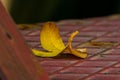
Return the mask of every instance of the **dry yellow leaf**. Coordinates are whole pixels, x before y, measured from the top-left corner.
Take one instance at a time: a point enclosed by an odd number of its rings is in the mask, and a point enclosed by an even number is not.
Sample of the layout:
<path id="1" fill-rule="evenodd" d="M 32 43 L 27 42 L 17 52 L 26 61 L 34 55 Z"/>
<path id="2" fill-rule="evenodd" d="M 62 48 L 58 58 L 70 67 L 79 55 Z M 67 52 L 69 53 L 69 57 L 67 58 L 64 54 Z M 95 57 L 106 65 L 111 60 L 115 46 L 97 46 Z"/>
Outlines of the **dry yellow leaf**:
<path id="1" fill-rule="evenodd" d="M 58 29 L 55 23 L 53 22 L 48 22 L 44 24 L 41 30 L 40 35 L 40 41 L 42 46 L 46 51 L 47 49 L 47 52 L 43 51 L 35 50 L 37 49 L 32 49 L 33 53 L 37 56 L 46 57 L 52 57 L 56 56 L 62 52 L 69 52 L 69 53 L 74 55 L 78 57 L 85 58 L 87 57 L 87 53 L 86 49 L 78 49 L 80 50 L 76 49 L 73 49 L 71 45 L 71 43 L 73 39 L 73 37 L 79 33 L 78 31 L 73 32 L 70 37 L 66 46 L 64 44 L 62 40 Z"/>

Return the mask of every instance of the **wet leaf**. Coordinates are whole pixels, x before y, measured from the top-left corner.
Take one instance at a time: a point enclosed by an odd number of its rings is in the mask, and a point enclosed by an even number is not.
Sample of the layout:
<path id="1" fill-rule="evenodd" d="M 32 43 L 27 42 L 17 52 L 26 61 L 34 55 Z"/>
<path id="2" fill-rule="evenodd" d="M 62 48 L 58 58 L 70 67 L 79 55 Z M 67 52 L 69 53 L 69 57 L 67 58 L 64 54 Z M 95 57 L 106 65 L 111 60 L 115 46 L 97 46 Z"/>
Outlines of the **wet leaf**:
<path id="1" fill-rule="evenodd" d="M 53 22 L 48 22 L 44 24 L 41 30 L 40 34 L 40 38 L 41 46 L 46 50 L 48 51 L 44 52 L 46 51 L 41 51 L 34 49 L 32 49 L 33 53 L 37 56 L 46 57 L 54 57 L 61 53 L 61 52 L 66 53 L 66 52 L 74 55 L 81 58 L 85 58 L 87 57 L 87 53 L 86 49 L 73 49 L 72 47 L 72 43 L 71 43 L 75 35 L 76 36 L 79 32 L 77 31 L 73 32 L 70 36 L 68 40 L 68 42 L 66 46 L 64 44 L 62 40 L 58 29 L 55 23 Z"/>

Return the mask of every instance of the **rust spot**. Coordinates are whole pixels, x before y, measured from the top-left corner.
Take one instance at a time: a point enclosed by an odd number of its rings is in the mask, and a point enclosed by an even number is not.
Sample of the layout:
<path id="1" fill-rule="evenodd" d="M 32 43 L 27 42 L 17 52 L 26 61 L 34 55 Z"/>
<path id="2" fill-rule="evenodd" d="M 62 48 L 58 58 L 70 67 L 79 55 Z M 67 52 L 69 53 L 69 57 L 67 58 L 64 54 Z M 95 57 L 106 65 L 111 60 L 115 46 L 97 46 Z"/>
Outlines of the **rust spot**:
<path id="1" fill-rule="evenodd" d="M 7 38 L 11 40 L 12 38 L 12 36 L 8 33 L 6 33 Z"/>

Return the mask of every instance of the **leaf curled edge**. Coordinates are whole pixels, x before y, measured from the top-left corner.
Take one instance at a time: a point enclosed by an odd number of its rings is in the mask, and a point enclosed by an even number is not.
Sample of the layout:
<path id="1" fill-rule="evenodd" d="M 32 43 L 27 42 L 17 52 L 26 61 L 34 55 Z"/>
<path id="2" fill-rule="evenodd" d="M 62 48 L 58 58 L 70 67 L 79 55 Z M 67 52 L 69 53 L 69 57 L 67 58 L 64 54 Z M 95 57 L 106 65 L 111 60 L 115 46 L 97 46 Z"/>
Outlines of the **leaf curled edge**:
<path id="1" fill-rule="evenodd" d="M 80 32 L 78 31 L 74 31 L 76 32 L 73 32 L 70 36 L 68 40 L 68 42 L 66 46 L 66 49 L 64 51 L 70 52 L 69 53 L 81 58 L 86 58 L 87 56 L 87 49 L 86 48 L 80 49 L 73 49 L 72 46 L 72 41 L 75 36 Z"/>

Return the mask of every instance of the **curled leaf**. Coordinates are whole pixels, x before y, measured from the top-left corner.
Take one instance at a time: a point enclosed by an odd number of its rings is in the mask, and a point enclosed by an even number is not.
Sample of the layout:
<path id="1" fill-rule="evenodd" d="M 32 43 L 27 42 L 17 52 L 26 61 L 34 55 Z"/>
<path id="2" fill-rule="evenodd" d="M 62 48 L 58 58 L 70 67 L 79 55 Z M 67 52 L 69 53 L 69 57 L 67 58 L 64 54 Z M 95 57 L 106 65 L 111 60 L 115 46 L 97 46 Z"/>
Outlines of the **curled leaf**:
<path id="1" fill-rule="evenodd" d="M 74 55 L 78 57 L 85 58 L 87 57 L 86 49 L 78 49 L 80 50 L 76 49 L 73 49 L 71 45 L 71 43 L 73 39 L 73 37 L 79 33 L 78 31 L 73 32 L 69 38 L 67 45 L 65 46 L 62 40 L 58 29 L 55 23 L 53 22 L 48 22 L 44 24 L 41 30 L 40 34 L 40 38 L 41 46 L 46 50 L 48 51 L 44 52 L 46 51 L 41 51 L 34 49 L 32 49 L 32 50 L 34 54 L 34 55 L 44 57 L 52 57 L 56 56 L 62 52 L 67 52 Z"/>
<path id="2" fill-rule="evenodd" d="M 87 50 L 85 49 L 73 49 L 72 46 L 72 41 L 74 37 L 75 36 L 80 32 L 77 31 L 73 32 L 69 38 L 68 43 L 66 46 L 65 52 L 66 51 L 70 51 L 68 52 L 78 57 L 85 58 L 87 57 Z"/>
<path id="3" fill-rule="evenodd" d="M 60 36 L 59 30 L 58 29 L 56 25 L 54 24 L 56 23 L 50 22 L 49 22 L 45 24 L 44 25 L 42 28 L 42 29 L 40 33 L 40 39 L 42 47 L 47 50 L 50 51 L 62 50 L 65 49 L 65 46 Z"/>
<path id="4" fill-rule="evenodd" d="M 40 35 L 40 39 L 41 45 L 44 49 L 48 51 L 48 52 L 39 51 L 34 49 L 32 49 L 33 53 L 37 56 L 46 57 L 52 57 L 56 56 L 60 53 L 65 49 L 65 46 L 60 36 L 59 30 L 58 29 L 55 24 L 56 23 L 50 22 L 46 22 L 48 23 L 44 24 L 41 30 Z"/>

